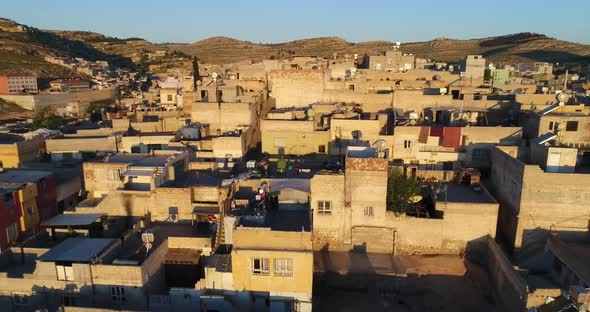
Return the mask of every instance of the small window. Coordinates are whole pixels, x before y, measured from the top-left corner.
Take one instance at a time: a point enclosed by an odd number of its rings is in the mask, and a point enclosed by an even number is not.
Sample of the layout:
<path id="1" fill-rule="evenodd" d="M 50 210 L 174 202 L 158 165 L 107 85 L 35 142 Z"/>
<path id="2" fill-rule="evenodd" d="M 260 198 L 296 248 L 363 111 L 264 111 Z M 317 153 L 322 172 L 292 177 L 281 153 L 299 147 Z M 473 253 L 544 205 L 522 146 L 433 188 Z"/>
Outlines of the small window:
<path id="1" fill-rule="evenodd" d="M 115 286 L 111 288 L 112 302 L 115 303 L 122 303 L 126 301 L 125 292 L 125 287 Z"/>
<path id="2" fill-rule="evenodd" d="M 19 234 L 19 228 L 17 223 L 16 222 L 11 224 L 6 228 L 7 232 L 7 237 L 9 242 L 15 242 L 18 240 Z"/>
<path id="3" fill-rule="evenodd" d="M 277 276 L 292 277 L 293 275 L 293 260 L 291 259 L 284 259 L 276 258 L 278 259 L 274 259 L 274 275 Z"/>
<path id="4" fill-rule="evenodd" d="M 367 216 L 372 216 L 374 215 L 374 211 L 372 206 L 368 206 L 364 208 L 364 215 Z"/>
<path id="5" fill-rule="evenodd" d="M 255 275 L 269 275 L 269 259 L 265 258 L 255 258 L 253 259 L 252 260 L 252 274 Z"/>
<path id="6" fill-rule="evenodd" d="M 324 145 L 319 145 L 318 148 L 318 152 L 321 153 L 326 153 L 326 146 Z"/>
<path id="7" fill-rule="evenodd" d="M 413 143 L 409 140 L 404 140 L 404 149 L 410 149 L 412 144 Z"/>
<path id="8" fill-rule="evenodd" d="M 355 91 L 355 87 L 352 83 L 350 86 L 349 84 L 349 90 L 351 91 Z"/>
<path id="9" fill-rule="evenodd" d="M 167 96 L 167 100 L 168 102 L 172 102 L 173 100 L 173 95 L 169 94 Z"/>
<path id="10" fill-rule="evenodd" d="M 551 131 L 556 131 L 557 129 L 557 127 L 558 123 L 553 121 L 550 121 L 549 124 L 548 130 Z"/>
<path id="11" fill-rule="evenodd" d="M 331 202 L 329 201 L 318 201 L 318 213 L 321 214 L 331 214 Z"/>
<path id="12" fill-rule="evenodd" d="M 578 130 L 578 121 L 567 121 L 566 124 L 566 131 L 569 131 L 574 132 Z"/>

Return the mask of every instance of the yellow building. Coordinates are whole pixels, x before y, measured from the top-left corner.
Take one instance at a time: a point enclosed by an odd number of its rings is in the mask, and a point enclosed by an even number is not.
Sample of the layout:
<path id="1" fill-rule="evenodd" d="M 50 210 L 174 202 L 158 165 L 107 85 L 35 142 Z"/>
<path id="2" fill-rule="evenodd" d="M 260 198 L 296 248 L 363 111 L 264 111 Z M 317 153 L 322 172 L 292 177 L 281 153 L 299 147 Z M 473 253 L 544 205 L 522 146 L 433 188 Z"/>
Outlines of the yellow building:
<path id="1" fill-rule="evenodd" d="M 37 198 L 38 192 L 36 183 L 27 183 L 23 188 L 18 191 L 18 196 L 21 203 L 21 207 L 22 215 L 20 221 L 21 225 L 21 229 L 25 232 L 31 229 L 36 225 L 40 224 L 40 216 L 38 207 L 37 202 Z"/>
<path id="2" fill-rule="evenodd" d="M 248 227 L 240 226 L 233 231 L 233 247 L 231 255 L 232 260 L 233 286 L 236 291 L 253 291 L 255 297 L 270 301 L 271 310 L 275 309 L 280 310 L 291 308 L 295 311 L 311 311 L 312 305 L 313 271 L 313 257 L 311 233 L 309 229 L 309 221 L 303 221 L 307 223 L 307 228 L 295 225 L 289 229 L 278 226 L 262 227 Z M 277 213 L 277 220 L 309 220 L 307 212 L 299 211 L 284 211 Z"/>
<path id="3" fill-rule="evenodd" d="M 26 140 L 22 137 L 17 135 L 2 134 L 0 137 L 0 167 L 7 168 L 18 168 L 21 163 L 35 159 L 43 150 L 44 146 L 44 139 L 41 137 L 35 137 L 30 140 Z"/>

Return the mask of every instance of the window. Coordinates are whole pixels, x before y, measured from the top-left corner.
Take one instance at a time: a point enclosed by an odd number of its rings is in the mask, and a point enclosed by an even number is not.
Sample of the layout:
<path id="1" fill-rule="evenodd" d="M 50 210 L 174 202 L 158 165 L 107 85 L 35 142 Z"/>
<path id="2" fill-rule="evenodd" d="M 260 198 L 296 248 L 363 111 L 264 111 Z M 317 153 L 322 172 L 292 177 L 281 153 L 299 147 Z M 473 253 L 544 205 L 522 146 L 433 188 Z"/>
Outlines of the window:
<path id="1" fill-rule="evenodd" d="M 115 286 L 111 288 L 112 302 L 115 303 L 122 303 L 126 301 L 125 292 L 125 287 Z"/>
<path id="2" fill-rule="evenodd" d="M 321 214 L 331 214 L 331 202 L 329 201 L 318 201 L 318 213 Z"/>
<path id="3" fill-rule="evenodd" d="M 558 123 L 553 121 L 550 121 L 549 124 L 548 130 L 551 131 L 556 131 L 558 127 Z"/>
<path id="4" fill-rule="evenodd" d="M 74 281 L 74 274 L 73 270 L 72 265 L 71 263 L 67 263 L 59 264 L 56 263 L 57 277 L 58 280 L 65 281 Z"/>
<path id="5" fill-rule="evenodd" d="M 120 180 L 120 178 L 121 173 L 120 169 L 115 169 L 117 170 L 112 170 L 110 171 L 109 180 L 113 181 L 118 180 Z"/>
<path id="6" fill-rule="evenodd" d="M 265 258 L 255 258 L 253 259 L 252 260 L 252 274 L 255 275 L 269 275 L 269 259 Z"/>
<path id="7" fill-rule="evenodd" d="M 7 237 L 9 242 L 15 242 L 18 240 L 19 232 L 18 224 L 17 223 L 13 223 L 8 226 L 6 230 L 7 230 Z"/>
<path id="8" fill-rule="evenodd" d="M 318 152 L 321 153 L 326 153 L 326 146 L 324 145 L 319 145 L 318 148 Z"/>
<path id="9" fill-rule="evenodd" d="M 278 258 L 274 260 L 274 275 L 277 276 L 292 277 L 293 275 L 293 261 L 292 259 Z"/>
<path id="10" fill-rule="evenodd" d="M 410 140 L 404 140 L 404 149 L 410 149 L 412 144 Z"/>
<path id="11" fill-rule="evenodd" d="M 168 102 L 172 102 L 173 100 L 173 95 L 169 94 L 167 96 L 167 100 Z"/>
<path id="12" fill-rule="evenodd" d="M 373 216 L 374 214 L 373 208 L 372 206 L 368 206 L 364 208 L 364 215 L 367 216 Z"/>
<path id="13" fill-rule="evenodd" d="M 578 127 L 578 121 L 567 121 L 566 124 L 566 131 L 570 131 L 573 132 L 577 131 Z"/>

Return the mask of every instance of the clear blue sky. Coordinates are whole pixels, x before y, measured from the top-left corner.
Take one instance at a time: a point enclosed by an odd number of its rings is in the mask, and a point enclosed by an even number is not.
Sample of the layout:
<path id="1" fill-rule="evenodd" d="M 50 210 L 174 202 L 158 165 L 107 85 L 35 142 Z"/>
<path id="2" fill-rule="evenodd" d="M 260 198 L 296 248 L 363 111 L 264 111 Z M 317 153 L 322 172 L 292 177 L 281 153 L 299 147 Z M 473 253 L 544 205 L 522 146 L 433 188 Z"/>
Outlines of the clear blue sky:
<path id="1" fill-rule="evenodd" d="M 193 42 L 213 36 L 226 36 L 254 42 L 274 43 L 321 36 L 338 36 L 353 42 L 372 40 L 383 40 L 407 42 L 428 40 L 439 37 L 467 39 L 521 32 L 535 32 L 562 39 L 590 44 L 590 0 L 533 1 L 529 0 L 460 1 L 448 0 L 359 0 L 353 1 L 309 0 L 192 0 L 100 0 L 96 1 L 76 0 L 17 0 L 4 2 L 0 7 L 0 16 L 42 29 L 87 30 L 118 37 L 140 37 L 155 42 Z"/>

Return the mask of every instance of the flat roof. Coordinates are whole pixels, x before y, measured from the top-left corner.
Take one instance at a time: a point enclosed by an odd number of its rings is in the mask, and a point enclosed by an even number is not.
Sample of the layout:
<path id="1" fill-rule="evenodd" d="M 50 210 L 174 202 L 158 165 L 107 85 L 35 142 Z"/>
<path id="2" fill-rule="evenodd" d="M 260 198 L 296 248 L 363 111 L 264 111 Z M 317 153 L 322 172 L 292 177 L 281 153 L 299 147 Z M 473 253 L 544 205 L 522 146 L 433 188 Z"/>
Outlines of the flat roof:
<path id="1" fill-rule="evenodd" d="M 272 192 L 279 191 L 285 189 L 292 189 L 308 193 L 310 192 L 310 179 L 270 179 L 270 188 Z"/>
<path id="2" fill-rule="evenodd" d="M 20 169 L 5 169 L 5 171 L 0 173 L 0 182 L 13 183 L 28 183 L 35 182 L 41 179 L 51 175 L 51 172 L 47 171 L 43 171 Z"/>
<path id="3" fill-rule="evenodd" d="M 73 214 L 61 214 L 49 219 L 42 222 L 41 226 L 51 227 L 74 226 L 85 226 L 89 225 L 93 223 L 97 220 L 106 215 L 102 213 L 83 213 L 85 214 L 78 213 Z"/>
<path id="4" fill-rule="evenodd" d="M 484 187 L 480 185 L 481 190 L 479 191 L 474 190 L 472 187 L 464 184 L 450 183 L 443 183 L 446 187 L 446 192 L 440 192 L 438 195 L 438 201 L 445 202 L 470 203 L 493 204 L 497 203 L 493 197 L 486 191 Z"/>
<path id="5" fill-rule="evenodd" d="M 97 256 L 117 240 L 113 239 L 94 238 L 69 238 L 39 257 L 39 260 L 53 262 L 88 262 Z"/>

